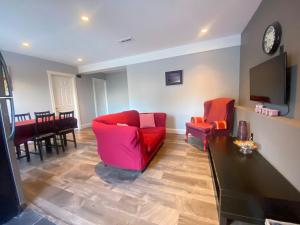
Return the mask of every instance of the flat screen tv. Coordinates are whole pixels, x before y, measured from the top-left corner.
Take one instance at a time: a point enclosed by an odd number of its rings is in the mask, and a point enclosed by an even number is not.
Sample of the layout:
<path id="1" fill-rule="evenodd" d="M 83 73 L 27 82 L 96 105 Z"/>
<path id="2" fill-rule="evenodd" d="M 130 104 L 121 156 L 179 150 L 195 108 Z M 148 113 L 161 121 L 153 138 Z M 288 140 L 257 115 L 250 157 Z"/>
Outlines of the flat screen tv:
<path id="1" fill-rule="evenodd" d="M 273 58 L 250 69 L 250 100 L 266 103 L 281 105 L 287 104 L 287 80 L 286 67 L 287 57 L 286 53 L 283 53 Z"/>

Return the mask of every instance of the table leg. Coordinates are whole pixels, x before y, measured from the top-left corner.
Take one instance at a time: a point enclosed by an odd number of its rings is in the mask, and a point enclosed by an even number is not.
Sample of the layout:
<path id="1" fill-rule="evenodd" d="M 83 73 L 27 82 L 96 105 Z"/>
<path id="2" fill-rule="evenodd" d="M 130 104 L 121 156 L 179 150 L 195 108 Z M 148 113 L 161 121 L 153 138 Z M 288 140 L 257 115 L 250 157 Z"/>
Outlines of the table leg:
<path id="1" fill-rule="evenodd" d="M 68 135 L 64 134 L 63 133 L 64 145 L 67 146 L 67 136 Z"/>
<path id="2" fill-rule="evenodd" d="M 228 219 L 225 217 L 220 215 L 219 222 L 220 225 L 227 225 L 228 223 Z"/>
<path id="3" fill-rule="evenodd" d="M 27 161 L 28 162 L 30 162 L 30 156 L 29 147 L 27 142 L 24 143 L 25 150 Z"/>
<path id="4" fill-rule="evenodd" d="M 16 147 L 17 159 L 20 159 L 21 153 L 20 145 L 16 145 Z"/>
<path id="5" fill-rule="evenodd" d="M 52 151 L 51 145 L 51 141 L 50 138 L 49 138 L 45 140 L 46 149 L 47 153 L 51 153 Z"/>

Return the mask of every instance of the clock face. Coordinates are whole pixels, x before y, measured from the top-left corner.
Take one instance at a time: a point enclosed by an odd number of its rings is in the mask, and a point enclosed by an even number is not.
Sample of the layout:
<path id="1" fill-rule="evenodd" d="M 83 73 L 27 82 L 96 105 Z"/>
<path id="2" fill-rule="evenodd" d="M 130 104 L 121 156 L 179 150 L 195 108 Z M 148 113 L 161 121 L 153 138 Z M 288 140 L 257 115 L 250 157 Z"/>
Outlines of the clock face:
<path id="1" fill-rule="evenodd" d="M 279 23 L 277 22 L 274 23 L 268 26 L 264 34 L 263 41 L 263 48 L 264 52 L 268 54 L 272 54 L 275 53 L 278 48 L 280 44 L 281 38 L 281 27 Z"/>
<path id="2" fill-rule="evenodd" d="M 264 38 L 264 49 L 266 53 L 270 53 L 270 52 L 274 45 L 275 41 L 275 28 L 273 26 L 269 26 L 266 31 Z"/>

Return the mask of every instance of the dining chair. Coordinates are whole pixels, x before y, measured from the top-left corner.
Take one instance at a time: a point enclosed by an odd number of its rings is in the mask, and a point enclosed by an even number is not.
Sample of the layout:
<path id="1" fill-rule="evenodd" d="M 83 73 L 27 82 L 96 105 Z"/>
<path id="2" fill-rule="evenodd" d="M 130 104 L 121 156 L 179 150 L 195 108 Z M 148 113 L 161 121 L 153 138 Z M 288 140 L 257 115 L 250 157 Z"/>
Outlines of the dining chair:
<path id="1" fill-rule="evenodd" d="M 38 150 L 39 152 L 40 158 L 43 162 L 43 152 L 42 154 L 43 141 L 45 142 L 44 146 L 48 149 L 53 147 L 56 149 L 56 153 L 59 154 L 59 148 L 60 146 L 57 141 L 56 136 L 56 125 L 55 114 L 53 113 L 51 114 L 37 115 L 35 119 L 35 130 L 36 136 L 35 134 L 34 140 L 36 141 Z M 53 140 L 53 144 L 51 143 L 51 139 Z M 36 153 L 32 152 L 30 152 L 34 154 Z"/>
<path id="2" fill-rule="evenodd" d="M 32 138 L 29 138 L 25 140 L 21 140 L 21 142 L 15 143 L 17 159 L 26 158 L 29 163 L 30 159 L 30 156 L 28 144 L 28 141 L 32 141 Z M 31 120 L 31 116 L 30 113 L 24 113 L 22 114 L 15 114 L 15 120 L 18 122 L 26 121 L 27 120 Z M 21 145 L 23 144 L 24 145 L 24 149 L 21 149 Z M 22 152 L 25 152 L 25 155 L 22 155 Z"/>
<path id="3" fill-rule="evenodd" d="M 74 111 L 69 111 L 67 112 L 59 112 L 59 118 L 60 128 L 57 133 L 60 138 L 61 142 L 63 141 L 65 146 L 67 146 L 67 142 L 73 142 L 75 147 L 76 148 L 77 148 L 77 144 L 76 140 L 74 124 Z M 67 139 L 67 134 L 72 134 L 73 140 Z"/>
<path id="4" fill-rule="evenodd" d="M 17 122 L 19 122 L 27 120 L 31 120 L 31 116 L 30 113 L 25 113 L 23 114 L 15 114 L 15 118 Z"/>
<path id="5" fill-rule="evenodd" d="M 35 117 L 43 115 L 47 115 L 51 113 L 50 112 L 49 110 L 47 111 L 34 112 Z"/>

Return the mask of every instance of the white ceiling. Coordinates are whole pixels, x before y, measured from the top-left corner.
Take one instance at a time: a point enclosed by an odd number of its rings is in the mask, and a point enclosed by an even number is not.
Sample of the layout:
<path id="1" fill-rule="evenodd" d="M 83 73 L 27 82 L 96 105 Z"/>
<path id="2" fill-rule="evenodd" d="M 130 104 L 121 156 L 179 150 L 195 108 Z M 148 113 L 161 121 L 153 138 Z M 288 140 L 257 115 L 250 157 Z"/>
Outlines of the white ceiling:
<path id="1" fill-rule="evenodd" d="M 241 33 L 259 5 L 262 0 L 25 0 L 0 0 L 0 49 L 52 60 L 74 65 L 78 65 L 76 58 L 83 58 L 81 65 L 100 62 L 144 53 L 152 51 L 174 47 L 237 34 Z M 117 41 L 130 36 L 134 38 L 132 42 L 122 44 Z M 31 48 L 21 48 L 22 40 L 31 43 Z M 85 15 L 90 19 L 88 23 L 81 22 L 80 16 Z M 207 28 L 208 32 L 204 35 L 200 32 L 202 28 Z"/>

